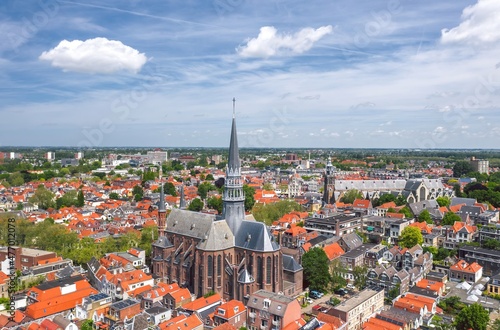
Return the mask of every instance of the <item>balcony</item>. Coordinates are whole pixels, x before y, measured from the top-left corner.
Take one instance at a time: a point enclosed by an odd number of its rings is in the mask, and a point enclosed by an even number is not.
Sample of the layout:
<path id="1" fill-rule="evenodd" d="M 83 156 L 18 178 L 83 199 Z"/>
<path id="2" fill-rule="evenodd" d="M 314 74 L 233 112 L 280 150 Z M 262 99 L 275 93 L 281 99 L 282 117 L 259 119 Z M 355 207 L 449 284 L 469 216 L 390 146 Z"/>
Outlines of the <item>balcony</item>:
<path id="1" fill-rule="evenodd" d="M 253 318 L 253 320 L 256 316 L 256 313 L 254 312 L 249 312 L 248 316 L 249 314 L 249 318 Z"/>

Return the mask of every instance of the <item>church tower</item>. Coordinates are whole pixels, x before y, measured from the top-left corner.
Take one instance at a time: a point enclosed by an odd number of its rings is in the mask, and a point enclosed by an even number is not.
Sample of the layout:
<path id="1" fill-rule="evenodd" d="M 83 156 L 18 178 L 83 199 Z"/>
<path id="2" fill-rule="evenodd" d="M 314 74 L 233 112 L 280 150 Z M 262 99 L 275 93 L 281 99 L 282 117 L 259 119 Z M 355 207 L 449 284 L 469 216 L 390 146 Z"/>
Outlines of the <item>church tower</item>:
<path id="1" fill-rule="evenodd" d="M 335 168 L 332 164 L 331 159 L 329 156 L 324 176 L 324 183 L 323 200 L 324 204 L 332 204 L 335 202 L 334 193 L 334 189 L 335 175 L 334 177 Z"/>
<path id="2" fill-rule="evenodd" d="M 159 236 L 161 237 L 165 236 L 166 222 L 166 210 L 165 203 L 164 186 L 162 182 L 162 168 L 160 164 L 159 174 L 160 188 L 160 200 L 158 210 L 158 226 Z"/>
<path id="3" fill-rule="evenodd" d="M 229 226 L 234 235 L 236 235 L 241 224 L 245 217 L 244 206 L 245 197 L 243 191 L 243 183 L 241 175 L 241 161 L 240 163 L 235 117 L 235 100 L 233 97 L 233 115 L 230 142 L 228 161 L 226 169 L 226 173 L 225 188 L 223 196 L 223 217 Z"/>

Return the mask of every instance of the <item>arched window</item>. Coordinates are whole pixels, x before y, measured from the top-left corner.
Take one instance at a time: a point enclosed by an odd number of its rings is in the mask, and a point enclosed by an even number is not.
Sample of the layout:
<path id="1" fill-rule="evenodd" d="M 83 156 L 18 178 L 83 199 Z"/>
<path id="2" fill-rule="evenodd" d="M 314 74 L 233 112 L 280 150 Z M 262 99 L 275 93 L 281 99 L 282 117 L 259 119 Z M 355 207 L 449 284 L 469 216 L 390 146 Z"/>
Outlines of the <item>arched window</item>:
<path id="1" fill-rule="evenodd" d="M 207 261 L 207 276 L 211 277 L 212 275 L 213 277 L 213 260 L 212 256 L 208 256 Z"/>
<path id="2" fill-rule="evenodd" d="M 271 277 L 272 279 L 271 273 L 272 275 L 271 269 L 272 271 L 271 264 L 271 257 L 267 257 L 266 268 L 266 282 L 267 284 L 271 284 Z"/>
<path id="3" fill-rule="evenodd" d="M 260 257 L 257 257 L 257 283 L 261 284 L 262 283 L 263 273 L 263 264 L 262 257 L 258 256 Z"/>
<path id="4" fill-rule="evenodd" d="M 221 276 L 221 272 L 222 266 L 221 257 L 220 254 L 217 258 L 217 276 Z"/>

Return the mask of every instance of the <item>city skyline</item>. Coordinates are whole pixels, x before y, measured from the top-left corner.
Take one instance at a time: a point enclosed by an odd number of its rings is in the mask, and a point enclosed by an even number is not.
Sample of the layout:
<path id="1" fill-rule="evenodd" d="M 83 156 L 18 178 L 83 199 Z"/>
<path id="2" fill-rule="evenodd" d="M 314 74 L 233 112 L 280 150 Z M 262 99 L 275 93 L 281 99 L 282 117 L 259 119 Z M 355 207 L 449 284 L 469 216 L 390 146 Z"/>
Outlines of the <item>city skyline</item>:
<path id="1" fill-rule="evenodd" d="M 232 113 L 232 98 L 236 96 L 236 116 L 238 120 L 240 147 L 325 148 L 496 148 L 500 139 L 499 115 L 500 61 L 497 55 L 500 48 L 500 3 L 491 0 L 434 2 L 428 0 L 417 3 L 403 0 L 347 2 L 316 1 L 312 3 L 283 1 L 259 2 L 218 0 L 205 3 L 145 1 L 138 0 L 82 3 L 73 1 L 45 0 L 28 4 L 12 0 L 1 4 L 0 80 L 3 86 L 0 115 L 7 126 L 2 127 L 0 146 L 72 146 L 89 147 L 122 146 L 220 147 L 226 145 Z"/>

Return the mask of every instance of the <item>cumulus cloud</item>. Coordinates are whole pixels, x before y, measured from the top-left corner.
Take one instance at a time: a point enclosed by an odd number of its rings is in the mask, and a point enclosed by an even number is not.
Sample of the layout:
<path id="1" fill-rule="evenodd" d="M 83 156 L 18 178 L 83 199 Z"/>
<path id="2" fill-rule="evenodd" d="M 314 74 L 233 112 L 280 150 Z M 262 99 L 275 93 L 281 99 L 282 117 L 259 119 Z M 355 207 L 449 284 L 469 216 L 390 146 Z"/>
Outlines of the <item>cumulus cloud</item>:
<path id="1" fill-rule="evenodd" d="M 60 68 L 66 71 L 72 71 L 88 73 L 108 74 L 122 71 L 126 71 L 136 73 L 140 71 L 142 67 L 147 61 L 145 54 L 116 40 L 109 40 L 105 38 L 96 38 L 83 41 L 79 40 L 67 41 L 69 40 L 63 40 L 54 48 L 41 54 L 39 59 L 51 62 L 52 66 Z"/>
<path id="2" fill-rule="evenodd" d="M 309 27 L 305 28 L 294 34 L 278 34 L 277 29 L 272 26 L 265 26 L 260 28 L 260 32 L 257 38 L 248 39 L 245 46 L 241 46 L 236 49 L 239 55 L 243 57 L 249 57 L 268 58 L 272 56 L 289 53 L 296 54 L 301 54 L 311 49 L 315 42 L 316 42 L 326 35 L 332 33 L 332 26 L 328 25 L 315 29 Z"/>
<path id="3" fill-rule="evenodd" d="M 500 21 L 498 18 L 500 15 L 500 1 L 496 0 L 478 0 L 477 4 L 466 7 L 463 11 L 462 16 L 462 21 L 458 26 L 451 29 L 443 29 L 441 39 L 442 43 L 461 43 L 469 45 L 477 45 L 494 43 L 500 41 Z"/>

